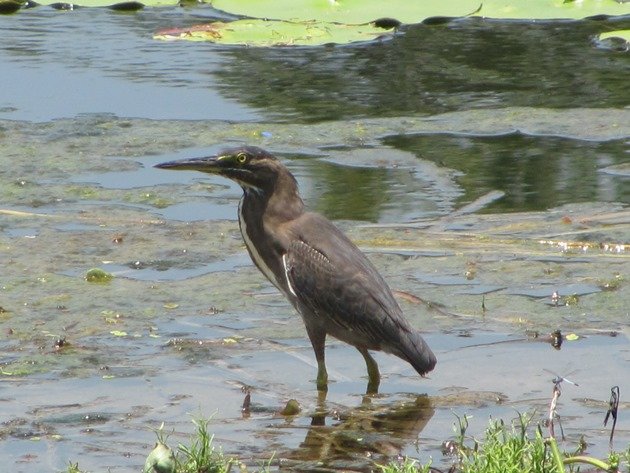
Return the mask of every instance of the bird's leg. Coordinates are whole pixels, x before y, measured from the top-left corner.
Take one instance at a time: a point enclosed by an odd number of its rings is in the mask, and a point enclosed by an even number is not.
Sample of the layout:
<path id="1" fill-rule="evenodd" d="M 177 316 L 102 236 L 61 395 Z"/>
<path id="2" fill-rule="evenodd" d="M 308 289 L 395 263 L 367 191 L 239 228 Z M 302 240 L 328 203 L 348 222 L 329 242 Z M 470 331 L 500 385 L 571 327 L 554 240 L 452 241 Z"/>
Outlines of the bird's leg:
<path id="1" fill-rule="evenodd" d="M 317 395 L 317 409 L 327 412 L 329 411 L 325 409 L 325 404 L 327 396 L 327 390 L 318 390 Z"/>
<path id="2" fill-rule="evenodd" d="M 324 360 L 322 357 L 321 361 L 317 359 L 318 363 L 318 367 L 317 382 L 316 380 L 317 386 L 318 391 L 328 391 L 328 376 Z"/>
<path id="3" fill-rule="evenodd" d="M 318 367 L 316 384 L 318 391 L 327 391 L 328 387 L 328 377 L 325 362 L 325 346 L 326 332 L 320 327 L 306 322 L 304 318 L 307 332 L 315 354 Z"/>
<path id="4" fill-rule="evenodd" d="M 377 394 L 380 381 L 380 374 L 377 362 L 374 359 L 370 354 L 366 348 L 358 347 L 357 348 L 363 356 L 366 363 L 368 375 L 368 383 L 367 387 L 366 394 Z"/>

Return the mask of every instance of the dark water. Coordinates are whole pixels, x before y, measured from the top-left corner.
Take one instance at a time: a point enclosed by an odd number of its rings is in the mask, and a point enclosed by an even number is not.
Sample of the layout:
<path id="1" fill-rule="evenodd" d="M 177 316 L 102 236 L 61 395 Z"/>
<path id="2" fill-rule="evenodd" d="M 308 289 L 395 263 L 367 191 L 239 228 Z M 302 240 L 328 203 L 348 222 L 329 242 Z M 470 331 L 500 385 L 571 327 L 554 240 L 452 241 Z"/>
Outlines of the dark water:
<path id="1" fill-rule="evenodd" d="M 558 108 L 575 107 L 623 107 L 628 105 L 627 82 L 629 67 L 627 54 L 616 54 L 594 47 L 593 35 L 610 25 L 594 21 L 557 23 L 497 22 L 472 19 L 440 25 L 417 25 L 404 27 L 402 34 L 389 41 L 364 46 L 321 49 L 305 49 L 294 54 L 279 49 L 262 51 L 247 49 L 230 50 L 222 53 L 231 60 L 217 72 L 226 96 L 241 100 L 277 119 L 311 121 L 373 116 L 392 116 L 441 113 L 449 111 L 516 106 L 528 106 Z M 626 20 L 615 23 L 615 27 L 629 24 Z"/>
<path id="2" fill-rule="evenodd" d="M 1 17 L 0 68 L 5 86 L 0 101 L 0 119 L 43 121 L 89 113 L 111 113 L 118 116 L 155 119 L 270 120 L 292 123 L 350 119 L 432 115 L 446 112 L 523 106 L 553 108 L 591 108 L 602 109 L 627 107 L 630 103 L 627 85 L 630 74 L 629 54 L 596 47 L 592 36 L 605 29 L 627 27 L 630 20 L 566 22 L 502 22 L 468 19 L 443 24 L 406 26 L 393 39 L 370 44 L 315 48 L 260 48 L 218 47 L 210 44 L 154 41 L 150 35 L 160 28 L 198 23 L 220 15 L 209 7 L 150 9 L 131 14 L 101 9 L 83 9 L 63 13 L 44 6 Z M 526 136 L 516 133 L 497 137 L 435 135 L 388 137 L 383 143 L 454 171 L 459 194 L 454 205 L 464 204 L 491 190 L 503 190 L 507 195 L 490 207 L 494 211 L 540 210 L 572 202 L 630 202 L 627 166 L 621 173 L 605 172 L 612 166 L 629 162 L 628 139 L 602 143 L 548 136 Z M 400 173 L 384 170 L 370 171 L 321 166 L 315 176 L 322 194 L 317 208 L 334 218 L 378 221 L 381 213 L 399 198 L 395 183 L 400 181 Z M 452 210 L 450 204 L 422 207 L 431 214 Z M 407 219 L 422 217 L 421 213 L 408 212 Z"/>
<path id="3" fill-rule="evenodd" d="M 453 434 L 454 413 L 475 415 L 470 434 L 481 435 L 489 417 L 511 419 L 516 411 L 546 412 L 552 385 L 543 367 L 564 373 L 576 368 L 580 389 L 566 386 L 560 410 L 571 443 L 584 433 L 592 455 L 606 456 L 609 432 L 601 429 L 611 384 L 628 391 L 628 205 L 630 201 L 630 54 L 597 46 L 592 37 L 603 30 L 629 28 L 630 20 L 565 22 L 500 22 L 471 19 L 439 24 L 406 26 L 391 40 L 361 45 L 262 49 L 151 40 L 152 32 L 165 27 L 186 26 L 222 16 L 206 5 L 125 13 L 85 8 L 65 13 L 41 6 L 0 18 L 0 201 L 0 349 L 0 459 L 14 471 L 61 471 L 71 461 L 90 471 L 138 471 L 155 440 L 153 430 L 164 421 L 175 446 L 194 430 L 190 418 L 214 416 L 210 427 L 220 445 L 255 468 L 275 452 L 284 468 L 365 470 L 400 453 L 449 468 L 440 445 Z M 214 152 L 223 145 L 245 142 L 266 146 L 281 156 L 298 178 L 307 205 L 338 221 L 366 251 L 398 293 L 406 315 L 422 330 L 441 361 L 429 379 L 419 379 L 403 361 L 378 354 L 384 377 L 380 396 L 365 399 L 365 366 L 355 350 L 334 342 L 328 350 L 331 391 L 324 402 L 313 389 L 314 360 L 300 321 L 289 306 L 251 266 L 235 224 L 239 187 L 218 178 L 191 173 L 170 173 L 153 169 L 156 162 Z M 94 266 L 116 275 L 109 285 L 89 285 L 82 276 Z M 544 335 L 557 327 L 579 339 L 553 350 Z M 504 195 L 459 218 L 453 212 L 496 190 Z M 303 412 L 292 420 L 275 414 L 292 397 L 301 403 Z M 252 416 L 241 415 L 244 384 L 252 389 Z M 627 429 L 618 434 L 617 450 L 628 444 Z"/>
<path id="4" fill-rule="evenodd" d="M 465 192 L 457 201 L 464 204 L 494 190 L 505 191 L 505 197 L 488 206 L 487 211 L 500 212 L 543 210 L 569 203 L 588 202 L 609 202 L 630 203 L 630 175 L 617 176 L 608 172 L 611 166 L 628 163 L 630 156 L 630 142 L 623 140 L 604 142 L 594 142 L 549 136 L 527 136 L 519 133 L 490 137 L 452 136 L 409 136 L 389 137 L 383 141 L 391 146 L 411 152 L 422 158 L 443 166 L 461 171 L 462 175 L 457 180 Z"/>
<path id="5" fill-rule="evenodd" d="M 201 23 L 217 17 L 218 13 L 206 7 L 150 9 L 131 14 L 101 9 L 82 9 L 63 13 L 44 6 L 1 18 L 0 66 L 6 86 L 0 108 L 4 109 L 1 118 L 35 120 L 72 117 L 79 113 L 113 113 L 120 116 L 172 119 L 221 119 L 241 121 L 262 118 L 292 122 L 441 113 L 449 111 L 516 106 L 570 108 L 577 107 L 614 108 L 628 106 L 627 81 L 630 68 L 628 54 L 597 48 L 592 37 L 603 30 L 627 28 L 630 20 L 566 22 L 500 22 L 471 19 L 436 25 L 410 25 L 392 40 L 354 46 L 310 48 L 269 48 L 216 47 L 210 44 L 153 41 L 150 36 L 160 28 Z"/>

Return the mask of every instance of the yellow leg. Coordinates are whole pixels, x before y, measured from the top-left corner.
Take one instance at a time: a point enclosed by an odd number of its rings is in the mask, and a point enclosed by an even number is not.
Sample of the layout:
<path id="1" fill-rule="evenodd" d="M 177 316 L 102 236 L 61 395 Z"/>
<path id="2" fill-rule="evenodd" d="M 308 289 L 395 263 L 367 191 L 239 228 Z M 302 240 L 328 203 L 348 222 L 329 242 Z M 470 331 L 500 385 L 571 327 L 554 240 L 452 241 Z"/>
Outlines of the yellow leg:
<path id="1" fill-rule="evenodd" d="M 318 362 L 317 385 L 318 391 L 328 391 L 328 377 L 326 368 L 324 360 L 322 358 L 321 363 L 319 359 Z"/>
<path id="2" fill-rule="evenodd" d="M 366 363 L 367 370 L 368 376 L 368 383 L 366 393 L 369 394 L 377 394 L 380 381 L 380 374 L 377 362 L 374 359 L 369 353 L 367 349 L 363 348 L 357 348 L 363 356 Z"/>
<path id="3" fill-rule="evenodd" d="M 328 377 L 325 362 L 325 346 L 326 332 L 321 327 L 308 323 L 306 317 L 304 320 L 308 335 L 312 345 L 315 355 L 318 367 L 316 384 L 318 391 L 327 391 L 328 387 Z"/>

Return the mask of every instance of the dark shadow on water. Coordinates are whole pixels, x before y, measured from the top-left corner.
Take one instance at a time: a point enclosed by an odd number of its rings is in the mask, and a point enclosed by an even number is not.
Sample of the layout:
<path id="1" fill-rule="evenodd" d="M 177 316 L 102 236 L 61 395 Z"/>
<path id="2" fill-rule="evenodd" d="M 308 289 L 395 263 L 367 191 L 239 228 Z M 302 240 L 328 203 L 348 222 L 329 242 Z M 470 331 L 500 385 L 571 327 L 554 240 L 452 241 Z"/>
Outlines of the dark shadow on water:
<path id="1" fill-rule="evenodd" d="M 433 162 L 440 166 L 463 172 L 456 180 L 463 187 L 464 193 L 458 201 L 462 206 L 491 191 L 505 191 L 505 196 L 489 205 L 484 211 L 491 212 L 506 212 L 543 210 L 569 203 L 588 202 L 611 202 L 630 203 L 630 188 L 627 177 L 610 175 L 601 171 L 607 167 L 627 161 L 627 144 L 625 140 L 605 142 L 592 142 L 545 136 L 541 137 L 514 133 L 509 135 L 493 136 L 419 135 L 413 136 L 393 136 L 383 139 L 384 144 L 416 154 L 419 158 Z"/>
<path id="2" fill-rule="evenodd" d="M 261 110 L 275 119 L 310 122 L 360 117 L 376 117 L 439 113 L 480 108 L 522 106 L 558 108 L 573 107 L 624 107 L 627 103 L 627 88 L 617 61 L 591 44 L 591 37 L 601 32 L 602 23 L 589 21 L 573 22 L 518 22 L 467 19 L 439 25 L 407 25 L 391 40 L 343 47 L 313 48 L 238 48 L 223 49 L 222 55 L 230 59 L 213 73 L 224 96 Z"/>

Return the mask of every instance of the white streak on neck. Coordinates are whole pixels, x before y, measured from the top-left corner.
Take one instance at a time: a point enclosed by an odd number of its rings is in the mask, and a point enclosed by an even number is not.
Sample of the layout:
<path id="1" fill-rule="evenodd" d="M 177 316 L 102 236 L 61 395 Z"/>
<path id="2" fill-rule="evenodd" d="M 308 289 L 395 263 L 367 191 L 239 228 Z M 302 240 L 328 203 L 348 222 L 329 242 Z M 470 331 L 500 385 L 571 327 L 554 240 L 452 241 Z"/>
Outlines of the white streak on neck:
<path id="1" fill-rule="evenodd" d="M 252 258 L 257 266 L 263 273 L 267 279 L 287 297 L 288 296 L 283 286 L 279 282 L 270 267 L 266 263 L 249 237 L 247 230 L 247 225 L 243 216 L 243 210 L 242 210 L 244 199 L 243 197 L 239 203 L 238 214 L 240 227 L 242 236 Z M 294 294 L 289 282 L 287 277 L 286 283 L 292 294 Z M 284 254 L 283 256 L 283 264 L 284 262 Z M 286 273 L 286 265 L 285 267 L 285 275 Z"/>

